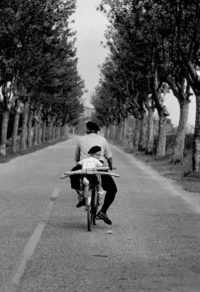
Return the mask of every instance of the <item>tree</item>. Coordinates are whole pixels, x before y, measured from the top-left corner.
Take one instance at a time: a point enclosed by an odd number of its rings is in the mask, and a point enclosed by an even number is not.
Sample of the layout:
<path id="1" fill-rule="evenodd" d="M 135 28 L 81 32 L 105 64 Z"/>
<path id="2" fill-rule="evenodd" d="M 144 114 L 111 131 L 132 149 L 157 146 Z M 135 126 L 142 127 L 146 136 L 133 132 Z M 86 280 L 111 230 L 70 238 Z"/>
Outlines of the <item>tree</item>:
<path id="1" fill-rule="evenodd" d="M 147 105 L 148 109 L 152 109 L 152 105 L 156 107 L 160 118 L 160 132 L 159 145 L 157 153 L 163 155 L 165 146 L 163 129 L 165 128 L 167 113 L 164 105 L 162 102 L 162 89 L 163 83 L 168 83 L 175 94 L 180 104 L 180 125 L 177 138 L 177 150 L 182 152 L 178 155 L 182 158 L 183 152 L 185 126 L 187 119 L 187 109 L 191 86 L 196 96 L 197 110 L 194 139 L 193 162 L 193 170 L 199 171 L 200 157 L 200 98 L 198 70 L 199 70 L 199 45 L 200 29 L 199 25 L 200 9 L 200 5 L 199 1 L 195 0 L 190 1 L 182 0 L 169 1 L 159 0 L 152 1 L 148 0 L 122 0 L 118 1 L 108 0 L 102 0 L 101 9 L 107 14 L 110 24 L 107 34 L 108 43 L 114 65 L 117 69 L 123 81 L 127 80 L 127 87 L 132 96 L 128 98 L 125 90 L 120 98 L 124 104 L 133 105 L 134 110 L 138 111 L 138 96 L 143 99 Z M 151 96 L 154 100 L 148 108 L 147 96 Z M 185 81 L 188 84 L 185 89 L 182 85 Z M 124 68 L 128 68 L 127 72 Z"/>
<path id="2" fill-rule="evenodd" d="M 167 3 L 164 1 L 155 1 L 155 5 L 154 8 L 162 21 L 162 31 L 160 28 L 160 35 L 169 48 L 168 55 L 175 69 L 180 72 L 182 76 L 186 78 L 188 84 L 191 86 L 196 97 L 196 116 L 194 137 L 193 160 L 193 171 L 198 172 L 200 171 L 199 167 L 200 163 L 200 90 L 198 73 L 199 65 L 200 36 L 200 4 L 198 0 L 187 1 L 185 0 L 179 1 L 171 1 Z"/>
<path id="3" fill-rule="evenodd" d="M 81 100 L 82 90 L 84 86 L 83 82 L 78 74 L 77 69 L 76 51 L 74 47 L 75 39 L 74 41 L 75 32 L 72 31 L 69 24 L 71 15 L 75 10 L 75 0 L 68 1 L 62 0 L 56 1 L 50 0 L 38 1 L 40 0 L 29 1 L 8 0 L 1 2 L 0 11 L 3 20 L 0 25 L 1 30 L 0 35 L 1 39 L 0 50 L 0 84 L 6 85 L 10 80 L 13 85 L 13 92 L 20 92 L 22 87 L 25 94 L 16 96 L 20 102 L 24 103 L 22 136 L 21 141 L 22 148 L 25 149 L 26 145 L 28 110 L 33 111 L 35 117 L 42 117 L 41 111 L 46 112 L 45 119 L 49 115 L 50 119 L 58 120 L 62 117 L 63 120 L 68 120 L 63 115 L 67 115 L 66 108 L 70 111 L 69 106 L 65 107 L 66 104 L 72 104 L 66 100 L 75 98 L 77 107 L 76 117 L 81 114 L 82 109 Z M 6 94 L 2 103 L 2 114 L 4 115 L 10 107 Z M 32 127 L 32 117 L 29 120 L 29 127 Z M 37 126 L 39 120 L 35 118 L 35 125 Z M 67 83 L 71 83 L 70 87 Z"/>

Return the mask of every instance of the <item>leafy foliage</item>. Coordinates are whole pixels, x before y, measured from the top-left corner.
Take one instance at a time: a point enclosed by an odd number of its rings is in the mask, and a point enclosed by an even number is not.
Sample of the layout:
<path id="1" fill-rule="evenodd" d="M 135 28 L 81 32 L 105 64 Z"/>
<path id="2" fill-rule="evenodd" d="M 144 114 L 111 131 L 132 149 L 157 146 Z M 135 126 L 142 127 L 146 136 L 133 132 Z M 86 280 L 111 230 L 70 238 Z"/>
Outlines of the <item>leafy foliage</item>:
<path id="1" fill-rule="evenodd" d="M 46 0 L 42 1 L 38 0 L 9 0 L 0 2 L 0 16 L 1 20 L 0 29 L 0 86 L 9 81 L 13 83 L 20 97 L 23 102 L 27 97 L 31 99 L 32 107 L 43 108 L 43 112 L 47 111 L 50 116 L 56 115 L 58 119 L 62 117 L 63 121 L 70 120 L 65 117 L 71 115 L 71 119 L 77 118 L 83 110 L 81 100 L 80 100 L 84 86 L 83 82 L 77 72 L 77 64 L 75 44 L 75 35 L 70 26 L 70 18 L 76 8 L 74 0 L 60 0 L 56 1 L 50 0 Z M 74 111 L 74 102 L 76 106 Z"/>

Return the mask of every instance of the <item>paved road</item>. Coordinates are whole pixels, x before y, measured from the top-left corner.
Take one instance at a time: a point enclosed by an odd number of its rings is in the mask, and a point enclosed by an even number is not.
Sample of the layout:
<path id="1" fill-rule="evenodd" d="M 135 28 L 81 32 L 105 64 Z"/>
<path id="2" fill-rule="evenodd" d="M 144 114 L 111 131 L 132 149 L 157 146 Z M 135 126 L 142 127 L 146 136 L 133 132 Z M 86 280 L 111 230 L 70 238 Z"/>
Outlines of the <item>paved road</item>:
<path id="1" fill-rule="evenodd" d="M 115 202 L 109 210 L 109 215 L 114 223 L 111 227 L 100 221 L 96 228 L 91 233 L 86 231 L 86 215 L 83 209 L 76 209 L 76 195 L 70 188 L 67 180 L 60 180 L 59 176 L 72 166 L 73 158 L 74 140 L 72 139 L 31 154 L 17 158 L 9 163 L 0 165 L 0 178 L 1 182 L 0 205 L 0 292 L 7 292 L 48 292 L 82 292 L 105 291 L 114 292 L 118 291 L 129 292 L 146 291 L 200 292 L 200 199 L 197 194 L 191 194 L 181 191 L 178 187 L 138 161 L 131 154 L 127 154 L 113 146 L 112 148 L 115 164 L 120 175 L 120 179 L 115 179 L 118 185 L 118 192 Z M 49 200 L 57 196 L 57 200 Z M 113 233 L 109 234 L 110 229 Z"/>

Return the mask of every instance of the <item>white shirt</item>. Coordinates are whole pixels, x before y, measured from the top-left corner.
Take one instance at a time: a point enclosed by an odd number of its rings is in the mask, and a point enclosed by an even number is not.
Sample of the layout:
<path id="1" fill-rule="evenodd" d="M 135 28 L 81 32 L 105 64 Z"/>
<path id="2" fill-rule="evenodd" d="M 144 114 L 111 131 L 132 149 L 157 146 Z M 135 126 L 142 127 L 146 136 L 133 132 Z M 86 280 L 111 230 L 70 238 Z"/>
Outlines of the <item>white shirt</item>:
<path id="1" fill-rule="evenodd" d="M 90 134 L 83 136 L 78 137 L 77 146 L 76 144 L 75 161 L 77 162 L 87 157 L 88 157 L 88 152 L 91 147 L 96 146 L 100 146 L 102 150 L 101 152 L 101 156 L 100 160 L 103 160 L 103 162 L 105 157 L 107 159 L 112 157 L 112 153 L 111 152 L 108 144 L 106 139 L 102 136 L 99 135 L 95 133 L 90 133 Z"/>
<path id="2" fill-rule="evenodd" d="M 97 158 L 93 157 L 88 157 L 78 162 L 81 166 L 82 164 L 82 168 L 83 170 L 94 169 L 94 168 L 102 166 L 102 164 Z"/>

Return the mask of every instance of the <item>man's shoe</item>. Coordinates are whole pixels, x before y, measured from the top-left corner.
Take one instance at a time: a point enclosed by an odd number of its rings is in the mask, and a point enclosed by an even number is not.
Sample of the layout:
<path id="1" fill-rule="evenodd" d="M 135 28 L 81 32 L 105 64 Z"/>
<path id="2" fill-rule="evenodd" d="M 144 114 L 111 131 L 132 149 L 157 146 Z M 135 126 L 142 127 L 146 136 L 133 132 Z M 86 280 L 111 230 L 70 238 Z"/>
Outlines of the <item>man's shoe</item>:
<path id="1" fill-rule="evenodd" d="M 82 206 L 86 205 L 86 201 L 84 197 L 82 200 L 80 200 L 76 206 L 78 208 L 82 207 Z"/>
<path id="2" fill-rule="evenodd" d="M 96 220 L 97 219 L 103 220 L 106 224 L 111 225 L 112 225 L 112 221 L 110 220 L 106 214 L 101 211 L 99 211 L 96 216 Z"/>

